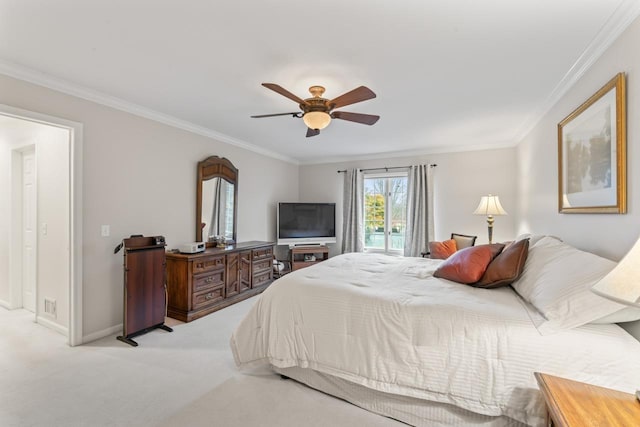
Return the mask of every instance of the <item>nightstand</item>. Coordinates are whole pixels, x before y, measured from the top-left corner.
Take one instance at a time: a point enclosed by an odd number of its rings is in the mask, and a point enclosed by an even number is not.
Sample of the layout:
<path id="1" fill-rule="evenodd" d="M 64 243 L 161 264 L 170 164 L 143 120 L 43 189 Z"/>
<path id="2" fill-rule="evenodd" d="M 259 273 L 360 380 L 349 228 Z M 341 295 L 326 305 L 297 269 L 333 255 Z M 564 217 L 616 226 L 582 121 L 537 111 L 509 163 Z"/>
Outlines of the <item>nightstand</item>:
<path id="1" fill-rule="evenodd" d="M 548 412 L 547 424 L 560 427 L 569 426 L 604 426 L 608 427 L 621 426 L 635 426 L 640 425 L 640 404 L 634 395 L 602 387 L 591 385 L 546 374 L 536 372 L 534 374 L 544 398 Z"/>

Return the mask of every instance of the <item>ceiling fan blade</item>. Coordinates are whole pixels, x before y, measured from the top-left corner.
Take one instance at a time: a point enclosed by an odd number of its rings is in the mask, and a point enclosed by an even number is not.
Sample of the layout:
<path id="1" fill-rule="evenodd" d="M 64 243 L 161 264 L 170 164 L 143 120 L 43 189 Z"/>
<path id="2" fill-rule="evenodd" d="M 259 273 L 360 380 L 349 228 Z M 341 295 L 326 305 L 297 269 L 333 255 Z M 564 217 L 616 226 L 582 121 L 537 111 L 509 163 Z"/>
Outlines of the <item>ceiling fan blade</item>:
<path id="1" fill-rule="evenodd" d="M 290 112 L 288 113 L 279 113 L 273 114 L 257 115 L 249 116 L 252 118 L 261 118 L 270 117 L 281 116 L 290 115 L 297 118 L 301 117 L 300 114 L 302 113 L 298 112 Z"/>
<path id="2" fill-rule="evenodd" d="M 320 134 L 320 130 L 318 129 L 314 129 L 308 128 L 307 130 L 306 137 L 312 137 Z"/>
<path id="3" fill-rule="evenodd" d="M 376 115 L 372 115 L 359 113 L 346 112 L 342 111 L 336 111 L 331 114 L 331 118 L 345 120 L 354 122 L 369 125 L 373 125 L 379 120 L 380 116 Z"/>
<path id="4" fill-rule="evenodd" d="M 262 83 L 263 86 L 276 92 L 294 101 L 299 104 L 305 105 L 308 103 L 302 99 L 276 84 L 270 83 Z"/>
<path id="5" fill-rule="evenodd" d="M 339 108 L 348 105 L 374 98 L 376 97 L 376 94 L 368 88 L 364 86 L 361 86 L 357 88 L 338 97 L 331 100 L 326 103 L 332 108 Z"/>

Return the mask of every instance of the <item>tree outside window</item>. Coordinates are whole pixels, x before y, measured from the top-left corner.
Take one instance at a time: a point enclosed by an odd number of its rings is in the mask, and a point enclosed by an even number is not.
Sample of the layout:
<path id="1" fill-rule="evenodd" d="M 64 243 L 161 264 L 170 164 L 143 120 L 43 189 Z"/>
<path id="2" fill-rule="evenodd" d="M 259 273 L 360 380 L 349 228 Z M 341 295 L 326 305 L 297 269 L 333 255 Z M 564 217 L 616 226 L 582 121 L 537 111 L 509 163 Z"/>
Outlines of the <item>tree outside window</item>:
<path id="1" fill-rule="evenodd" d="M 407 177 L 396 175 L 390 176 L 365 178 L 364 183 L 365 188 L 364 203 L 365 221 L 364 219 L 365 248 L 390 252 L 402 250 L 404 246 L 404 235 L 406 227 L 406 205 Z"/>

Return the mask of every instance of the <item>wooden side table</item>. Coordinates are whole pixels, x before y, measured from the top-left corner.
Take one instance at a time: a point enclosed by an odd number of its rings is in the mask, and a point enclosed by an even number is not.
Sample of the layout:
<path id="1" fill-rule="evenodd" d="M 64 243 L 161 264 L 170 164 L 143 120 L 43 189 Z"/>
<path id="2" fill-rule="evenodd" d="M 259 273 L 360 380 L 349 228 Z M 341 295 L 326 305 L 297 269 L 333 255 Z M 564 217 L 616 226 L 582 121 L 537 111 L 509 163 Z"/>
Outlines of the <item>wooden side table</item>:
<path id="1" fill-rule="evenodd" d="M 329 257 L 329 248 L 326 246 L 318 246 L 299 246 L 290 249 L 290 255 L 291 271 L 295 271 L 328 259 Z"/>
<path id="2" fill-rule="evenodd" d="M 623 426 L 640 426 L 640 403 L 633 394 L 626 393 L 602 387 L 587 384 L 550 375 L 536 372 L 535 377 L 545 400 L 548 412 L 548 425 L 563 427 L 568 426 L 604 426 L 608 427 Z"/>

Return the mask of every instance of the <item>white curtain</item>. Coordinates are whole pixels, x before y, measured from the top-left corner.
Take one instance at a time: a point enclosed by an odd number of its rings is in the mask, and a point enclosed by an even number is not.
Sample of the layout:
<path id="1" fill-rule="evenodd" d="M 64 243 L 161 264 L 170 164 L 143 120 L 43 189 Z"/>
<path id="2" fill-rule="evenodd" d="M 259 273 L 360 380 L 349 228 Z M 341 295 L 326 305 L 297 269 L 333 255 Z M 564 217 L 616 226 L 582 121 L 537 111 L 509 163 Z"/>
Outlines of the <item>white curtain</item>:
<path id="1" fill-rule="evenodd" d="M 342 248 L 342 253 L 355 252 L 362 252 L 364 249 L 363 216 L 363 207 L 364 203 L 362 173 L 356 168 L 346 171 L 344 181 L 343 206 Z"/>
<path id="2" fill-rule="evenodd" d="M 433 194 L 432 171 L 431 165 L 417 165 L 410 167 L 408 178 L 407 201 L 407 224 L 405 238 L 404 256 L 420 256 L 422 251 L 426 253 L 429 241 L 434 235 L 433 210 Z"/>

